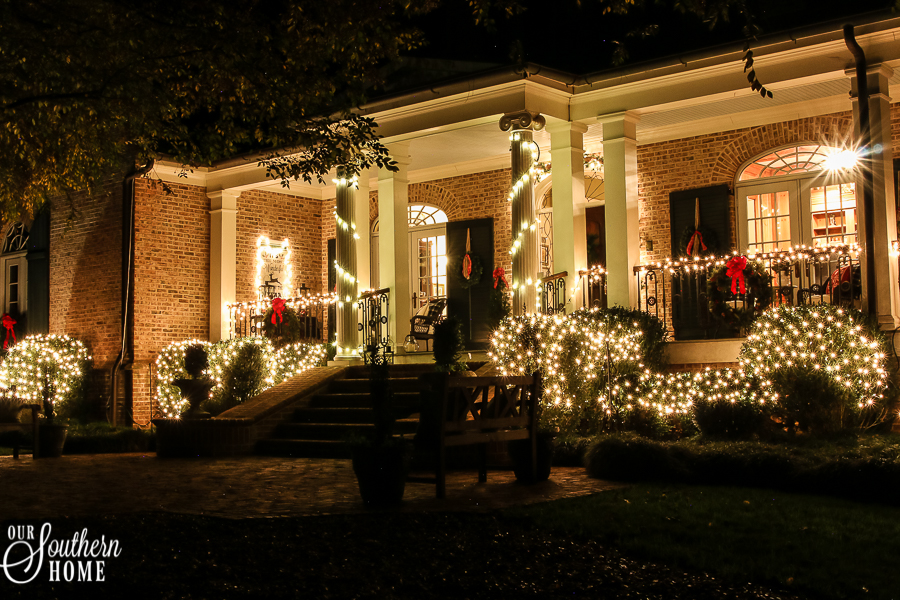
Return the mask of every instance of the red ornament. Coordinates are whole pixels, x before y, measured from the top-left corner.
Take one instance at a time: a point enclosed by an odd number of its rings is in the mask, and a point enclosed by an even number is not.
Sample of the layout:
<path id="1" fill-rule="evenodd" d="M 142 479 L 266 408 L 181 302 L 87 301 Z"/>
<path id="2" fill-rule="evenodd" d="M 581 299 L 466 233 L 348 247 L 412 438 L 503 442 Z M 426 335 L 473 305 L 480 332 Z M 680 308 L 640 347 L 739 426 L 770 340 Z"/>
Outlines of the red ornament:
<path id="1" fill-rule="evenodd" d="M 493 287 L 497 288 L 498 283 L 499 279 L 503 281 L 505 287 L 508 288 L 508 283 L 505 278 L 505 270 L 501 267 L 497 267 L 493 272 L 494 283 Z"/>
<path id="2" fill-rule="evenodd" d="M 7 329 L 6 337 L 4 341 L 3 348 L 7 349 L 10 335 L 12 335 L 14 345 L 17 341 L 13 327 L 18 322 L 8 314 L 4 313 L 2 316 L 2 325 Z"/>
<path id="3" fill-rule="evenodd" d="M 277 297 L 272 299 L 272 305 L 273 313 L 271 321 L 272 325 L 276 325 L 276 316 L 279 323 L 283 322 L 283 318 L 282 314 L 284 310 L 285 306 L 285 301 L 281 298 Z"/>
<path id="4" fill-rule="evenodd" d="M 747 265 L 747 257 L 743 256 L 735 256 L 726 263 L 727 270 L 726 275 L 732 278 L 731 291 L 733 294 L 737 293 L 737 288 L 740 287 L 740 294 L 746 294 L 744 272 L 743 272 Z"/>

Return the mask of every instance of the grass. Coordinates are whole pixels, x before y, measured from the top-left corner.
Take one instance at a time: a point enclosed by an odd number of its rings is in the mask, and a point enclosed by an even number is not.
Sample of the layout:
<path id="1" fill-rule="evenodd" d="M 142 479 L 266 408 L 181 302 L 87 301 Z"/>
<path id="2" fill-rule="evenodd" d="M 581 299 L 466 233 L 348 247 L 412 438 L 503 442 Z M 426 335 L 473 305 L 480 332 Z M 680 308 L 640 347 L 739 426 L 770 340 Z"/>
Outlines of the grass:
<path id="1" fill-rule="evenodd" d="M 544 528 L 608 544 L 633 557 L 688 569 L 698 569 L 733 582 L 751 581 L 781 586 L 822 599 L 867 598 L 900 599 L 900 577 L 895 564 L 900 552 L 900 508 L 863 504 L 828 498 L 744 488 L 644 484 L 592 496 L 512 509 L 506 515 L 531 519 L 537 528 Z"/>

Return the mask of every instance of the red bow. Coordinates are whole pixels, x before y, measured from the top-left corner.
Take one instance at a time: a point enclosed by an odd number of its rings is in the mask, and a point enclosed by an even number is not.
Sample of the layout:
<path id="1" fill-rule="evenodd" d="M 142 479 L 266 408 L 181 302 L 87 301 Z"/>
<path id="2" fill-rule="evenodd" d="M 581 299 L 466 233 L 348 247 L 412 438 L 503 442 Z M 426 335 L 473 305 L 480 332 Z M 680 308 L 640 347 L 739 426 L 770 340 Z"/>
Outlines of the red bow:
<path id="1" fill-rule="evenodd" d="M 466 253 L 463 260 L 462 267 L 462 273 L 466 280 L 470 279 L 472 271 L 472 261 L 470 255 Z"/>
<path id="2" fill-rule="evenodd" d="M 5 350 L 8 346 L 8 343 L 10 335 L 11 334 L 13 338 L 13 345 L 17 342 L 13 326 L 18 322 L 8 314 L 4 313 L 2 317 L 2 325 L 6 328 L 7 332 L 6 337 L 4 341 L 3 347 Z"/>
<path id="3" fill-rule="evenodd" d="M 282 314 L 284 310 L 285 306 L 285 301 L 281 298 L 277 297 L 272 299 L 272 305 L 273 313 L 271 321 L 272 325 L 276 325 L 276 316 L 279 323 L 283 322 L 283 318 Z"/>
<path id="4" fill-rule="evenodd" d="M 508 283 L 505 278 L 505 270 L 501 267 L 497 267 L 493 272 L 494 283 L 493 287 L 497 289 L 498 281 L 502 280 L 505 287 L 507 288 L 509 287 Z"/>
<path id="5" fill-rule="evenodd" d="M 692 248 L 696 239 L 699 243 L 699 244 L 703 251 L 707 251 L 707 247 L 703 241 L 701 232 L 697 229 L 691 237 L 686 247 L 686 251 L 689 256 L 692 256 Z"/>
<path id="6" fill-rule="evenodd" d="M 726 275 L 732 278 L 731 291 L 733 294 L 737 293 L 737 287 L 739 286 L 741 295 L 746 293 L 744 274 L 743 272 L 747 265 L 747 258 L 744 256 L 735 256 L 726 263 L 727 270 Z"/>

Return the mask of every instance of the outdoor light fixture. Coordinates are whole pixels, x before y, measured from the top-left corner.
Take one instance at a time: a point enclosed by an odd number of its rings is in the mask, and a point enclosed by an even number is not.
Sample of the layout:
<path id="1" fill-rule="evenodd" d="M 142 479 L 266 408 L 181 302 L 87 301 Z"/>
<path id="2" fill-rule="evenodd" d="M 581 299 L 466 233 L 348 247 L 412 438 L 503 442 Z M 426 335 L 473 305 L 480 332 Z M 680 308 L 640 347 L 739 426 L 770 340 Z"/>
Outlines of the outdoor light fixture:
<path id="1" fill-rule="evenodd" d="M 826 156 L 824 167 L 830 171 L 849 170 L 854 168 L 858 165 L 859 159 L 859 155 L 856 150 L 845 149 Z"/>

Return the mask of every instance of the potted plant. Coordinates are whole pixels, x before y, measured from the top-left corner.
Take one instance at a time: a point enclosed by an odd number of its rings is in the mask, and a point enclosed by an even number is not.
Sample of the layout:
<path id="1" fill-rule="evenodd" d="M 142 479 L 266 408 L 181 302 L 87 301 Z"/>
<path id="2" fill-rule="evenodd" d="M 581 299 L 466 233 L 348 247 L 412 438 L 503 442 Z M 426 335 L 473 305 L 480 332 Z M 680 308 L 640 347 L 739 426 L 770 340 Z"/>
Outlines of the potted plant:
<path id="1" fill-rule="evenodd" d="M 209 392 L 216 383 L 211 379 L 203 374 L 209 368 L 208 359 L 208 353 L 202 344 L 192 344 L 185 349 L 184 362 L 184 370 L 191 377 L 174 379 L 173 384 L 179 388 L 183 399 L 187 400 L 190 408 L 181 417 L 185 419 L 195 419 L 210 418 L 210 414 L 199 407 L 209 397 Z"/>
<path id="2" fill-rule="evenodd" d="M 36 451 L 38 457 L 45 458 L 60 457 L 63 451 L 69 423 L 65 420 L 58 420 L 55 403 L 55 386 L 51 371 L 54 367 L 45 371 L 43 379 L 42 396 L 43 419 L 38 428 L 38 439 Z"/>
<path id="3" fill-rule="evenodd" d="M 369 435 L 362 435 L 349 439 L 352 455 L 352 462 L 364 503 L 369 507 L 392 505 L 401 502 L 411 458 L 411 447 L 407 439 L 393 437 L 394 416 L 393 409 L 393 393 L 389 385 L 389 367 L 387 359 L 379 352 L 377 345 L 370 345 L 366 348 L 370 373 L 370 393 L 375 426 Z"/>
<path id="4" fill-rule="evenodd" d="M 508 452 L 513 464 L 514 473 L 517 480 L 526 483 L 533 483 L 548 480 L 551 471 L 555 437 L 557 432 L 542 428 L 537 430 L 536 445 L 536 460 L 537 466 L 536 473 L 532 471 L 531 456 L 531 439 L 512 440 L 508 442 Z"/>

